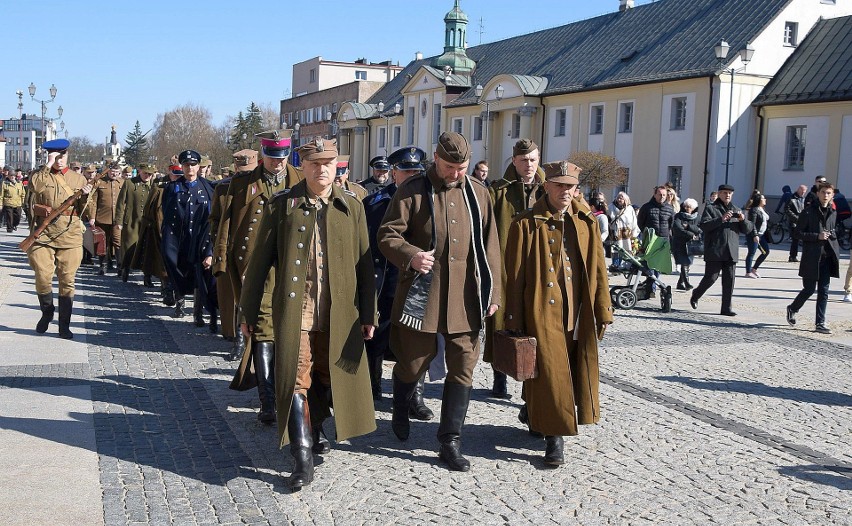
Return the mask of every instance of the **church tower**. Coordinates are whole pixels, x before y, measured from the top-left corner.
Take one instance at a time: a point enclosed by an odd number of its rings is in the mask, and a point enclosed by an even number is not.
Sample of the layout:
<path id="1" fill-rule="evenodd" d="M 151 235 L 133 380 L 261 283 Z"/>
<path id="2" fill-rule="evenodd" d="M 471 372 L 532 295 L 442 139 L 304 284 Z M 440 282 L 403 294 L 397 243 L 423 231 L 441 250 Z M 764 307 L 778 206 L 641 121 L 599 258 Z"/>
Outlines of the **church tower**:
<path id="1" fill-rule="evenodd" d="M 432 61 L 432 66 L 442 71 L 448 67 L 452 69 L 452 73 L 462 75 L 470 75 L 475 67 L 475 62 L 466 55 L 466 36 L 468 17 L 460 8 L 460 0 L 455 0 L 453 9 L 445 15 L 445 40 L 444 53 Z"/>

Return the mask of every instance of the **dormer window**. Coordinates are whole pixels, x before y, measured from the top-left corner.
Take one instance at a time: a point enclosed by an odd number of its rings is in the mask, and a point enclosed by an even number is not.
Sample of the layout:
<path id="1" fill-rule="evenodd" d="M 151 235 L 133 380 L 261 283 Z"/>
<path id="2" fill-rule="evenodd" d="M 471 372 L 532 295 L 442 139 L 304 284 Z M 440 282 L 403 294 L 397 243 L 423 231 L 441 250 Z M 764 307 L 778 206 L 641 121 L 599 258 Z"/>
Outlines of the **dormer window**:
<path id="1" fill-rule="evenodd" d="M 783 41 L 785 46 L 793 47 L 797 46 L 798 42 L 798 22 L 785 22 L 784 37 Z"/>

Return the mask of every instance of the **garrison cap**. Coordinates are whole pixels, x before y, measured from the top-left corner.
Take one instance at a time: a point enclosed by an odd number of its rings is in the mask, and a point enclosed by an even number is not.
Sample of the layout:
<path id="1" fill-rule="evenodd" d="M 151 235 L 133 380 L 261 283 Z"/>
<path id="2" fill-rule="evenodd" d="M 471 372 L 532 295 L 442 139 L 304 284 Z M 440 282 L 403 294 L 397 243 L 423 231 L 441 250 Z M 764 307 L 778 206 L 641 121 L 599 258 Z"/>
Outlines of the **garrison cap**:
<path id="1" fill-rule="evenodd" d="M 339 177 L 345 174 L 349 169 L 349 160 L 350 156 L 346 155 L 342 156 L 338 156 L 337 160 L 336 171 L 336 176 Z"/>
<path id="2" fill-rule="evenodd" d="M 436 155 L 445 161 L 459 164 L 470 160 L 471 153 L 469 144 L 466 139 L 462 135 L 455 132 L 443 132 L 438 139 L 438 143 L 436 151 Z"/>
<path id="3" fill-rule="evenodd" d="M 82 168 L 81 162 L 75 161 L 71 163 L 70 163 L 69 167 L 74 170 L 77 171 L 81 170 Z"/>
<path id="4" fill-rule="evenodd" d="M 132 173 L 133 171 L 133 167 L 129 165 L 126 165 L 122 170 L 122 172 L 127 173 Z"/>
<path id="5" fill-rule="evenodd" d="M 390 165 L 386 156 L 376 156 L 369 161 L 369 166 L 376 170 L 390 170 Z"/>
<path id="6" fill-rule="evenodd" d="M 93 164 L 87 164 L 83 169 L 88 172 L 96 172 L 98 168 L 97 165 Z"/>
<path id="7" fill-rule="evenodd" d="M 205 156 L 202 156 L 202 159 L 200 163 L 199 162 L 200 166 L 204 167 L 208 166 L 212 166 L 212 161 L 209 157 Z"/>
<path id="8" fill-rule="evenodd" d="M 252 170 L 258 165 L 258 152 L 251 149 L 244 149 L 233 153 L 234 164 L 234 168 L 239 171 L 248 170 Z"/>
<path id="9" fill-rule="evenodd" d="M 157 168 L 154 164 L 146 163 L 140 163 L 137 167 L 137 173 L 150 173 L 152 174 L 157 172 Z"/>
<path id="10" fill-rule="evenodd" d="M 579 185 L 579 176 L 583 169 L 566 160 L 562 160 L 545 164 L 541 166 L 545 173 L 545 181 L 567 184 Z"/>
<path id="11" fill-rule="evenodd" d="M 421 149 L 416 147 L 405 147 L 395 151 L 388 157 L 387 162 L 393 167 L 399 170 L 424 170 L 422 163 L 426 156 L 425 152 Z"/>
<path id="12" fill-rule="evenodd" d="M 329 160 L 338 157 L 338 153 L 335 140 L 327 140 L 320 137 L 314 137 L 310 142 L 302 146 L 297 149 L 302 161 L 306 161 Z"/>
<path id="13" fill-rule="evenodd" d="M 722 184 L 718 186 L 718 191 L 729 191 L 734 192 L 735 190 L 733 186 L 728 184 Z"/>
<path id="14" fill-rule="evenodd" d="M 539 149 L 538 145 L 530 139 L 522 139 L 517 141 L 513 147 L 513 156 L 526 155 L 534 151 Z"/>
<path id="15" fill-rule="evenodd" d="M 292 130 L 286 129 L 280 130 L 269 130 L 256 134 L 256 137 L 260 138 L 261 142 L 262 152 L 265 157 L 278 158 L 286 158 L 290 155 Z"/>
<path id="16" fill-rule="evenodd" d="M 42 147 L 48 152 L 59 152 L 67 150 L 70 146 L 70 141 L 66 139 L 54 139 L 54 140 L 43 142 Z"/>
<path id="17" fill-rule="evenodd" d="M 188 164 L 194 162 L 197 164 L 201 162 L 201 155 L 197 151 L 191 150 L 185 150 L 179 154 L 178 158 L 179 164 Z"/>

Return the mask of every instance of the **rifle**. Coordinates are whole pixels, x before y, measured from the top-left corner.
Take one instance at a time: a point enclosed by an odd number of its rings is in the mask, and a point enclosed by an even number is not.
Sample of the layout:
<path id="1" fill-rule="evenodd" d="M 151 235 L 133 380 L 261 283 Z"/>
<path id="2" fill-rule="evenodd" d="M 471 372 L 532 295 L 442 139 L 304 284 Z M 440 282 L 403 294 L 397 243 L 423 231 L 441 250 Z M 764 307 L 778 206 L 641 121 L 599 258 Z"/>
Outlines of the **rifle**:
<path id="1" fill-rule="evenodd" d="M 36 240 L 46 228 L 50 224 L 66 210 L 74 204 L 83 194 L 83 192 L 81 188 L 69 197 L 57 208 L 52 210 L 50 214 L 45 219 L 32 233 L 19 244 L 19 248 L 26 253 L 29 250 Z"/>

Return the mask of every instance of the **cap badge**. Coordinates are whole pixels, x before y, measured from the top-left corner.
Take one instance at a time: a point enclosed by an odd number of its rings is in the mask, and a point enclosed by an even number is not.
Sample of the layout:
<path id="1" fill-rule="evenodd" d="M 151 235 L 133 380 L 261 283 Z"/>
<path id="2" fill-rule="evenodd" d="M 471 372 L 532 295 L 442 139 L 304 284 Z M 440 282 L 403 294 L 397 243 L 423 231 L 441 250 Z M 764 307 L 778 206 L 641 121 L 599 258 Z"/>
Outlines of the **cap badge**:
<path id="1" fill-rule="evenodd" d="M 317 137 L 315 138 L 316 150 L 318 152 L 320 152 L 324 151 L 324 141 L 321 137 Z"/>
<path id="2" fill-rule="evenodd" d="M 567 160 L 563 160 L 560 164 L 561 175 L 569 175 L 569 164 Z"/>

